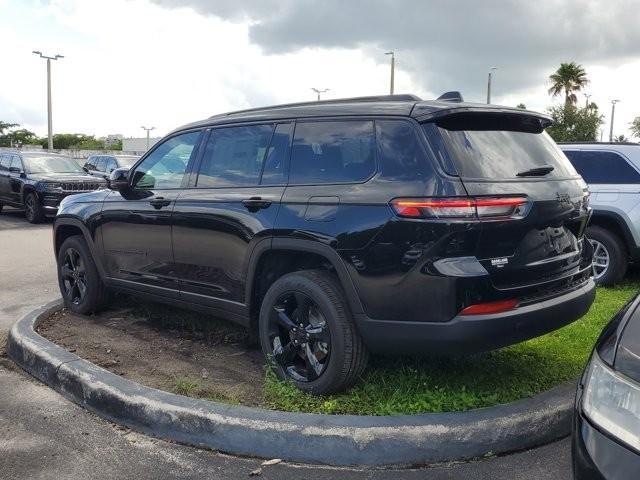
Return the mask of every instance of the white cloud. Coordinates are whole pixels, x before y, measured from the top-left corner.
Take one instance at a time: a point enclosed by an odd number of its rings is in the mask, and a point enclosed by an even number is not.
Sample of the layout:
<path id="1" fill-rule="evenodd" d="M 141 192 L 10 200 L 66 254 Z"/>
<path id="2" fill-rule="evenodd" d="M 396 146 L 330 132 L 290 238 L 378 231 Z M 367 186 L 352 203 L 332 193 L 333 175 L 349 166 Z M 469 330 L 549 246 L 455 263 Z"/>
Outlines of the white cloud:
<path id="1" fill-rule="evenodd" d="M 141 125 L 154 125 L 159 135 L 182 124 L 225 111 L 262 105 L 314 99 L 311 87 L 331 88 L 326 97 L 341 97 L 387 93 L 389 80 L 388 58 L 383 50 L 394 46 L 347 41 L 348 48 L 312 44 L 270 54 L 251 41 L 251 32 L 259 23 L 243 14 L 228 14 L 226 19 L 187 8 L 170 8 L 143 0 L 55 0 L 49 3 L 0 0 L 0 37 L 11 39 L 11 47 L 3 50 L 3 65 L 11 65 L 11 75 L 0 75 L 0 119 L 20 123 L 42 135 L 46 134 L 45 63 L 30 52 L 35 49 L 48 53 L 63 53 L 65 58 L 53 64 L 54 130 L 58 132 L 79 132 L 100 135 L 115 133 L 142 135 Z M 616 134 L 625 133 L 629 122 L 640 113 L 640 98 L 634 83 L 640 72 L 640 59 L 623 56 L 615 66 L 595 58 L 583 63 L 592 81 L 588 89 L 607 117 L 612 96 L 622 99 L 616 110 Z M 498 65 L 494 83 L 494 101 L 510 105 L 524 102 L 529 108 L 542 110 L 551 103 L 546 91 L 548 74 L 557 66 L 554 58 L 546 68 L 520 73 L 519 64 Z M 415 52 L 397 50 L 396 92 L 415 93 L 428 99 L 439 94 L 438 71 L 423 71 L 428 59 L 416 59 Z M 460 85 L 477 85 L 465 99 L 482 102 L 487 73 L 483 67 L 472 66 L 460 77 Z M 455 58 L 451 56 L 452 73 L 460 71 Z"/>

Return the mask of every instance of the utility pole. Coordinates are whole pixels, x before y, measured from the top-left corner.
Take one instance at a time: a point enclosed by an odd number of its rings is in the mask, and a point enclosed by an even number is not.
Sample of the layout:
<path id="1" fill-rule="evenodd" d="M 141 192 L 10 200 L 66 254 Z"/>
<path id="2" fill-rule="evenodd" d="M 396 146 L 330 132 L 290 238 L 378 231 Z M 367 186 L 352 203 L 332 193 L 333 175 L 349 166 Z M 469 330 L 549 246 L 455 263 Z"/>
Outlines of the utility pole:
<path id="1" fill-rule="evenodd" d="M 150 127 L 148 128 L 144 126 L 140 127 L 145 130 L 146 130 L 146 151 L 148 151 L 150 146 L 149 144 L 150 142 L 150 131 L 156 128 L 154 127 Z"/>
<path id="2" fill-rule="evenodd" d="M 589 104 L 589 100 L 592 95 L 590 94 L 584 93 L 585 99 L 586 97 L 585 105 L 585 109 L 588 108 Z"/>
<path id="3" fill-rule="evenodd" d="M 52 120 L 52 110 L 51 87 L 51 60 L 57 60 L 65 56 L 57 54 L 53 57 L 44 55 L 39 51 L 33 51 L 34 54 L 39 55 L 40 58 L 46 59 L 47 69 L 47 97 L 48 119 L 48 149 L 49 151 L 53 150 L 53 143 Z"/>
<path id="4" fill-rule="evenodd" d="M 395 64 L 395 58 L 394 51 L 388 51 L 390 52 L 385 52 L 385 55 L 391 55 L 390 72 L 390 95 L 394 95 L 394 86 Z"/>
<path id="5" fill-rule="evenodd" d="M 613 140 L 614 116 L 615 118 L 615 105 L 621 100 L 617 99 L 615 99 L 611 101 L 612 105 L 611 117 L 610 128 L 609 142 L 612 142 Z"/>
<path id="6" fill-rule="evenodd" d="M 318 89 L 313 87 L 310 89 L 315 92 L 317 95 L 317 101 L 320 101 L 321 97 L 320 97 L 322 93 L 324 93 L 330 90 L 329 88 L 322 89 Z"/>
<path id="7" fill-rule="evenodd" d="M 498 68 L 496 67 L 491 67 L 489 70 L 488 74 L 487 95 L 487 102 L 485 103 L 490 104 L 491 102 L 491 96 L 492 76 L 492 72 Z"/>

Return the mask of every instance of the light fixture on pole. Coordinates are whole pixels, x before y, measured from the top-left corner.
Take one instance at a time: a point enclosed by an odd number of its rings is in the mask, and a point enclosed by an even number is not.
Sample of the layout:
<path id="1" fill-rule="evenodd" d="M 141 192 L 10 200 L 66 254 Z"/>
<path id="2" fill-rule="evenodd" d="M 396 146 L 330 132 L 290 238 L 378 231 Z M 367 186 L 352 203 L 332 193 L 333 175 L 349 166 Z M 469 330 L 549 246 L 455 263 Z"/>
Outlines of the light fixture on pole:
<path id="1" fill-rule="evenodd" d="M 43 54 L 39 51 L 34 51 L 31 53 L 38 55 L 41 59 L 46 59 L 47 65 L 47 97 L 48 119 L 48 150 L 53 150 L 53 144 L 52 121 L 52 110 L 51 87 L 51 60 L 57 60 L 65 57 L 62 55 L 57 54 L 54 56 L 48 56 Z"/>
<path id="2" fill-rule="evenodd" d="M 621 101 L 618 99 L 614 99 L 611 101 L 612 105 L 611 118 L 610 126 L 610 130 L 609 141 L 612 142 L 613 140 L 614 116 L 615 117 L 615 104 Z"/>
<path id="3" fill-rule="evenodd" d="M 155 127 L 150 127 L 148 128 L 144 126 L 142 126 L 140 127 L 146 131 L 146 151 L 148 151 L 150 146 L 150 135 L 149 135 L 151 130 L 155 129 Z"/>
<path id="4" fill-rule="evenodd" d="M 322 93 L 324 93 L 330 90 L 329 88 L 322 89 L 318 89 L 313 87 L 310 89 L 315 92 L 317 95 L 317 101 L 320 101 L 321 97 L 320 97 Z"/>
<path id="5" fill-rule="evenodd" d="M 391 55 L 390 74 L 390 95 L 394 95 L 394 86 L 395 64 L 395 58 L 394 51 L 388 51 L 390 52 L 385 52 L 385 55 Z"/>
<path id="6" fill-rule="evenodd" d="M 589 104 L 589 100 L 592 95 L 590 94 L 584 93 L 585 99 L 586 97 L 585 105 L 585 109 L 588 108 Z"/>
<path id="7" fill-rule="evenodd" d="M 488 74 L 487 95 L 487 102 L 485 103 L 490 104 L 491 102 L 491 95 L 492 79 L 492 75 L 493 71 L 497 70 L 497 67 L 491 67 L 489 70 Z"/>

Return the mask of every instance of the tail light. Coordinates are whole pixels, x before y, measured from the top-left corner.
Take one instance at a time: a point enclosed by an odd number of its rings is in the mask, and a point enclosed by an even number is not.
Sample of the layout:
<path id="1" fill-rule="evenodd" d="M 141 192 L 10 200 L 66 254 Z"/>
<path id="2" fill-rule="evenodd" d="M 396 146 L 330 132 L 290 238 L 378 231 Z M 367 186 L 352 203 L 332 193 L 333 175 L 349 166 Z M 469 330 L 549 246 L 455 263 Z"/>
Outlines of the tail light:
<path id="1" fill-rule="evenodd" d="M 462 315 L 474 315 L 491 314 L 500 313 L 512 310 L 516 308 L 519 302 L 513 298 L 508 300 L 503 300 L 478 304 L 471 305 L 463 309 L 460 313 Z"/>
<path id="2" fill-rule="evenodd" d="M 448 218 L 471 219 L 490 219 L 521 218 L 525 216 L 528 210 L 529 202 L 527 198 L 522 196 L 506 197 L 472 197 L 450 198 L 403 198 L 395 199 L 390 202 L 392 208 L 398 216 L 409 218 Z"/>

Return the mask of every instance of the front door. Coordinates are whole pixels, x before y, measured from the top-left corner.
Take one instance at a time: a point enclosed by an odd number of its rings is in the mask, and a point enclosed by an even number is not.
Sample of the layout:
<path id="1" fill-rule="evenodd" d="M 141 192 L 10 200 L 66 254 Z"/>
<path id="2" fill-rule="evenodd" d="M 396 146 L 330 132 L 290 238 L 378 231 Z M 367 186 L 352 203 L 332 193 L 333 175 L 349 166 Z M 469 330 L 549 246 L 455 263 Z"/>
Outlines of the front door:
<path id="1" fill-rule="evenodd" d="M 217 128 L 210 132 L 200 164 L 189 188 L 179 198 L 174 209 L 173 228 L 173 242 L 176 271 L 180 281 L 182 299 L 207 305 L 242 314 L 245 301 L 245 269 L 254 246 L 261 240 L 270 238 L 286 183 L 286 165 L 289 154 L 291 123 L 283 123 L 276 125 L 270 124 Z"/>
<path id="2" fill-rule="evenodd" d="M 171 216 L 182 187 L 186 185 L 189 170 L 195 159 L 201 135 L 199 130 L 173 136 L 159 144 L 130 171 L 130 187 L 122 192 L 114 191 L 105 200 L 99 224 L 102 237 L 106 273 L 117 285 L 171 297 L 178 297 L 178 285 L 173 268 L 173 260 L 171 240 Z"/>

